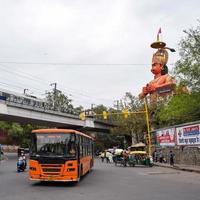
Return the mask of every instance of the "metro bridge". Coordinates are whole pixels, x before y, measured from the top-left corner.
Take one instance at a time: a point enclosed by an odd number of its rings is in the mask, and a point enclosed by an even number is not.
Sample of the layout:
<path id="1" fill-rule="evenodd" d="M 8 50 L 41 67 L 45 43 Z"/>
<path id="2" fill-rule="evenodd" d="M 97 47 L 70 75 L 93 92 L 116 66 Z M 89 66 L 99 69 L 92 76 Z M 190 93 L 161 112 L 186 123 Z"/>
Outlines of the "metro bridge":
<path id="1" fill-rule="evenodd" d="M 24 124 L 29 124 L 27 123 L 33 124 L 50 127 L 57 127 L 68 128 L 72 129 L 89 131 L 102 132 L 109 132 L 111 128 L 115 126 L 113 124 L 91 118 L 87 118 L 83 121 L 76 115 L 64 113 L 56 111 L 46 110 L 41 108 L 35 107 L 28 105 L 21 104 L 9 101 L 4 101 L 0 100 L 0 119 L 1 121 L 5 121 L 18 122 Z"/>

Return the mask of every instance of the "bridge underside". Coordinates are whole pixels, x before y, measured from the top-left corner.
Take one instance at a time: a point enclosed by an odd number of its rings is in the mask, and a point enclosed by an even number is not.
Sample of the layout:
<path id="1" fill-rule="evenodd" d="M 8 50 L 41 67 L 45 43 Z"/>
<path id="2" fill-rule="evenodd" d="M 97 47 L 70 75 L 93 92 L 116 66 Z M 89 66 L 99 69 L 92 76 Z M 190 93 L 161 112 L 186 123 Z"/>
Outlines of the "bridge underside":
<path id="1" fill-rule="evenodd" d="M 115 125 L 102 121 L 91 119 L 93 118 L 88 118 L 87 117 L 85 121 L 80 120 L 78 116 L 66 113 L 63 113 L 59 112 L 33 108 L 29 106 L 17 104 L 10 102 L 0 102 L 0 121 L 17 122 L 21 124 L 32 124 L 44 127 L 49 127 L 49 128 L 53 127 L 64 128 L 79 130 L 91 131 L 98 132 L 110 132 L 110 128 L 115 127 Z"/>
<path id="2" fill-rule="evenodd" d="M 37 125 L 43 127 L 47 127 L 52 128 L 56 127 L 57 128 L 62 128 L 73 129 L 81 131 L 89 131 L 100 132 L 109 133 L 110 131 L 110 129 L 109 128 L 105 128 L 104 124 L 102 122 L 102 128 L 101 125 L 97 127 L 89 127 L 77 125 L 69 124 L 65 124 L 57 122 L 51 121 L 41 120 L 31 118 L 15 116 L 4 115 L 0 114 L 0 121 L 15 122 L 22 124 L 30 124 Z"/>

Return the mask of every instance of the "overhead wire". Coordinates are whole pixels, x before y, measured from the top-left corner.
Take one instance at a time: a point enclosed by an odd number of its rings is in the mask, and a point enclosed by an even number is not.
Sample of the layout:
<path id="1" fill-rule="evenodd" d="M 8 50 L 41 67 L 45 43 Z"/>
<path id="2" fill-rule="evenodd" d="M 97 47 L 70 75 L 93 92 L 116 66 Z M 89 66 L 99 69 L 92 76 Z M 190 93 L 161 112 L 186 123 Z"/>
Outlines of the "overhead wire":
<path id="1" fill-rule="evenodd" d="M 2 82 L 0 82 L 0 85 L 7 86 L 9 86 L 9 89 L 6 90 L 11 90 L 10 87 L 13 88 L 20 89 L 22 91 L 26 88 L 15 85 Z M 78 101 L 76 98 L 76 102 L 83 103 L 87 103 L 88 105 L 88 101 L 84 101 L 79 99 Z M 15 92 L 16 92 L 16 91 L 15 90 Z M 63 93 L 63 92 L 62 91 L 62 93 Z M 73 96 L 74 98 L 74 95 Z M 73 100 L 73 99 L 72 98 L 72 100 Z M 89 104 L 90 104 L 90 103 L 89 102 Z"/>
<path id="2" fill-rule="evenodd" d="M 19 73 L 11 71 L 7 69 L 7 66 L 0 64 L 0 66 L 3 66 L 4 67 L 4 71 L 8 72 L 9 73 L 13 74 L 13 73 L 18 75 L 21 76 L 25 77 L 26 78 L 30 79 L 34 81 L 37 81 L 38 83 L 38 81 L 42 83 L 43 85 L 44 83 L 47 84 L 48 86 L 51 84 L 43 79 L 43 81 L 41 78 L 31 75 L 27 73 L 21 72 L 20 73 L 18 72 Z M 78 94 L 89 97 L 90 97 L 92 96 L 84 95 L 86 94 L 76 93 Z M 73 92 L 73 90 L 69 91 L 72 92 Z"/>
<path id="3" fill-rule="evenodd" d="M 43 84 L 44 84 L 44 82 L 48 85 L 50 84 L 44 80 L 41 80 L 41 78 L 31 75 L 27 73 L 21 72 L 18 70 L 17 72 L 15 71 L 8 70 L 6 65 L 4 65 L 0 64 L 1 69 L 3 66 L 3 70 L 7 72 L 8 73 L 13 74 L 11 75 L 15 74 L 22 77 L 30 80 L 31 79 L 33 81 L 37 81 L 38 84 L 38 81 Z M 82 101 L 80 100 L 80 96 L 82 97 L 92 99 L 90 98 L 99 99 L 97 98 L 93 98 L 95 97 L 91 96 L 78 92 L 74 92 L 73 90 L 69 90 L 69 88 L 67 92 L 64 88 L 61 88 L 62 92 L 66 93 L 73 97 L 78 98 L 78 101 L 81 102 L 86 103 L 86 101 Z M 45 92 L 35 87 L 32 87 L 31 85 L 31 89 L 34 89 L 38 91 L 43 92 Z M 22 86 L 23 87 L 17 87 L 16 85 L 12 85 L 12 87 L 14 86 L 16 88 L 24 89 L 24 87 L 20 84 L 18 84 Z M 7 84 L 2 82 L 2 84 L 7 85 L 9 84 Z M 108 99 L 103 99 L 106 100 L 108 101 Z M 110 98 L 109 102 L 111 100 Z M 68 94 L 71 93 L 73 94 Z M 88 101 L 87 102 L 88 104 Z"/>
<path id="4" fill-rule="evenodd" d="M 20 89 L 24 89 L 24 87 L 20 87 L 15 85 L 2 82 L 0 82 L 0 85 L 5 85 L 9 86 Z"/>
<path id="5" fill-rule="evenodd" d="M 7 67 L 7 66 L 0 64 L 0 68 L 4 67 L 3 68 L 3 70 L 6 72 L 12 74 L 10 75 L 16 74 L 14 75 L 20 76 L 29 80 L 31 79 L 32 81 L 36 81 L 32 78 L 31 74 L 30 76 L 24 75 L 26 73 L 19 73 L 15 71 L 11 70 L 13 71 L 8 70 Z M 41 92 L 42 90 L 35 87 L 31 87 L 31 88 Z M 16 77 L 15 78 L 16 80 Z"/>
<path id="6" fill-rule="evenodd" d="M 11 84 L 7 82 L 10 82 L 11 82 L 11 80 L 1 76 L 0 78 L 2 79 L 1 84 L 11 86 L 9 87 L 20 89 L 20 91 L 23 91 L 25 88 L 24 84 L 15 80 L 15 84 Z M 32 90 L 36 90 L 40 92 L 40 93 L 43 92 L 42 90 L 31 86 L 31 90 L 34 89 Z M 26 83 L 26 89 L 28 85 Z M 5 81 L 6 81 L 6 82 L 2 82 L 3 81 Z"/>
<path id="7" fill-rule="evenodd" d="M 89 95 L 85 93 L 89 93 L 85 91 L 81 92 L 68 87 L 67 86 L 68 90 L 67 88 L 68 91 L 66 91 L 66 89 L 59 87 L 63 90 L 61 91 L 64 91 L 69 94 L 70 93 L 74 95 L 72 96 L 81 96 L 85 98 L 90 98 L 90 99 L 92 98 L 97 100 L 110 101 L 111 101 L 111 99 L 101 98 L 94 97 L 94 94 L 90 95 Z M 58 63 L 35 63 L 19 62 L 0 62 L 1 63 L 20 64 L 18 63 L 23 64 L 29 64 L 33 65 L 36 64 L 40 65 L 38 64 L 53 65 L 105 65 L 103 64 L 74 64 Z M 35 76 L 22 72 L 21 72 L 23 77 L 28 78 L 35 81 L 36 80 L 42 83 L 43 84 L 44 82 L 49 85 L 49 83 L 48 83 L 44 80 L 41 81 L 41 78 L 39 78 Z M 3 69 L 8 72 L 9 72 L 7 68 L 8 67 L 7 66 L 0 64 L 1 66 L 7 67 L 5 68 Z M 15 74 L 16 74 L 18 75 L 19 74 L 15 72 Z M 10 73 L 13 73 L 13 71 L 11 72 L 10 70 Z M 107 64 L 110 65 L 114 65 L 112 64 Z M 39 89 L 34 88 L 37 90 Z M 122 65 L 120 64 L 119 64 L 117 65 Z M 64 86 L 65 88 L 67 87 L 65 86 Z M 35 77 L 37 78 L 34 78 Z"/>
<path id="8" fill-rule="evenodd" d="M 147 64 L 143 63 L 138 64 L 140 63 L 64 63 L 54 62 L 56 63 L 52 62 L 10 62 L 0 61 L 0 63 L 5 64 L 14 64 L 31 65 L 57 65 L 74 66 L 91 66 L 91 65 L 93 66 L 97 65 L 95 66 L 111 65 L 118 65 L 118 66 L 122 65 L 126 66 L 129 65 L 133 66 L 134 64 L 134 66 L 141 65 L 149 65 L 146 63 Z"/>
<path id="9" fill-rule="evenodd" d="M 151 63 L 68 63 L 62 62 L 64 63 L 60 62 L 20 62 L 14 61 L 16 62 L 12 61 L 0 61 L 0 63 L 5 64 L 13 64 L 30 65 L 55 65 L 60 66 L 58 65 L 63 66 L 107 66 L 105 65 L 110 66 L 142 66 L 151 65 Z M 174 65 L 174 63 L 168 63 L 168 65 Z"/>

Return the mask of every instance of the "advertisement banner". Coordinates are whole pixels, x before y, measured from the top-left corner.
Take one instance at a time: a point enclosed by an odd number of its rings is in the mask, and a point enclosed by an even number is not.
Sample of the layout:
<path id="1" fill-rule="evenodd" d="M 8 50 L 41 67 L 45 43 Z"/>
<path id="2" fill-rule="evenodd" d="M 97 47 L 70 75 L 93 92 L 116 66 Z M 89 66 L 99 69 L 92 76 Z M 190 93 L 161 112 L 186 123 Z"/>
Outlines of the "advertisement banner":
<path id="1" fill-rule="evenodd" d="M 157 143 L 161 145 L 159 146 L 174 146 L 175 144 L 175 128 L 168 128 L 170 129 L 165 129 L 157 131 L 156 132 L 157 139 Z"/>
<path id="2" fill-rule="evenodd" d="M 177 145 L 200 145 L 200 124 L 194 124 L 196 125 L 192 125 L 181 127 L 176 128 Z"/>

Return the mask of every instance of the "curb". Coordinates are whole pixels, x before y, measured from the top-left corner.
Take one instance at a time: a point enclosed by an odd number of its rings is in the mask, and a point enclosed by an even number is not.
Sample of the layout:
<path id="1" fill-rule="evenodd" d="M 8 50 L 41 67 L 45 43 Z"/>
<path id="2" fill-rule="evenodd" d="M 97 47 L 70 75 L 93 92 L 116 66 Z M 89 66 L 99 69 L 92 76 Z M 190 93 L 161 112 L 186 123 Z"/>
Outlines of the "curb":
<path id="1" fill-rule="evenodd" d="M 166 165 L 161 165 L 154 163 L 154 166 L 162 167 L 167 168 L 171 168 L 171 169 L 184 171 L 191 172 L 199 173 L 200 175 L 200 169 L 194 169 L 181 167 L 177 166 L 172 166 L 174 167 Z"/>

